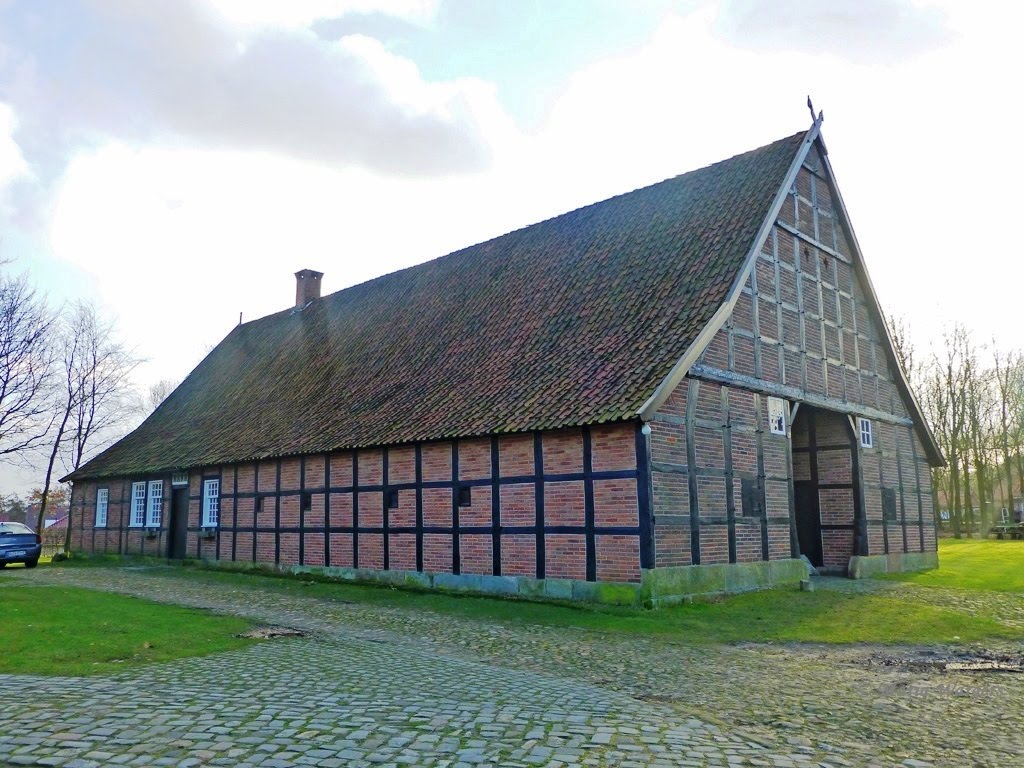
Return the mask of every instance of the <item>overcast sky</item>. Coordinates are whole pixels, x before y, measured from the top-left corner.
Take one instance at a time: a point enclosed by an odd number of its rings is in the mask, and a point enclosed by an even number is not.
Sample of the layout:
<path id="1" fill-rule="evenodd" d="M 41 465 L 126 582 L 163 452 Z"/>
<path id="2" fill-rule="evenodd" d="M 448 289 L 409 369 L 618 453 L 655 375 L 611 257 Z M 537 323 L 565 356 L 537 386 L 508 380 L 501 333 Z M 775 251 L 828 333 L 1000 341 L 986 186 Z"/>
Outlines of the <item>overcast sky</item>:
<path id="1" fill-rule="evenodd" d="M 807 94 L 825 111 L 823 134 L 880 299 L 889 311 L 905 317 L 922 349 L 957 319 L 1004 347 L 1024 347 L 1020 284 L 1024 254 L 1012 234 L 1022 207 L 1020 20 L 1011 3 L 886 0 L 750 0 L 675 2 L 631 0 L 208 0 L 0 0 L 0 253 L 47 291 L 54 302 L 91 297 L 118 322 L 125 341 L 149 361 L 138 372 L 140 387 L 164 378 L 182 379 L 235 324 L 291 306 L 296 269 L 322 270 L 327 293 L 752 148 L 808 127 Z"/>

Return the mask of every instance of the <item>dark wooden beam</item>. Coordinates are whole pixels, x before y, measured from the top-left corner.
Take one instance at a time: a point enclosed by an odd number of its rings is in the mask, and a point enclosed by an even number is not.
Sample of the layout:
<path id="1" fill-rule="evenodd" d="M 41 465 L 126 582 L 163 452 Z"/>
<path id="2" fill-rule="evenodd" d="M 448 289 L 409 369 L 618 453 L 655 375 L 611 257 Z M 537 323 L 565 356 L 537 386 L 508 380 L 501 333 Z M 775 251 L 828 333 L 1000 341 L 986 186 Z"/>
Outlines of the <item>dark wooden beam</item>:
<path id="1" fill-rule="evenodd" d="M 500 479 L 500 451 L 499 438 L 493 434 L 490 439 L 491 508 L 492 574 L 499 577 L 502 572 L 501 551 L 500 492 L 501 488 Z"/>
<path id="2" fill-rule="evenodd" d="M 728 537 L 727 541 L 729 562 L 734 564 L 737 560 L 736 543 L 736 517 L 731 434 L 731 419 L 730 406 L 727 387 L 720 387 L 720 407 L 724 422 L 719 426 L 722 435 L 724 458 L 724 474 L 726 486 L 726 508 L 728 527 Z"/>
<path id="3" fill-rule="evenodd" d="M 690 511 L 690 530 L 691 564 L 699 565 L 701 561 L 700 542 L 700 518 L 698 494 L 696 462 L 696 450 L 694 426 L 700 383 L 691 377 L 688 381 L 688 388 L 686 406 L 686 439 L 687 461 L 689 471 L 687 475 Z"/>
<path id="4" fill-rule="evenodd" d="M 541 432 L 534 432 L 534 454 L 535 518 L 536 522 L 535 531 L 535 540 L 536 578 L 541 579 L 545 578 L 545 530 L 544 497 L 543 440 Z"/>
<path id="5" fill-rule="evenodd" d="M 909 426 L 913 424 L 910 419 L 896 416 L 869 406 L 854 404 L 828 397 L 824 397 L 795 388 L 700 364 L 696 364 L 691 368 L 690 375 L 695 378 L 734 386 L 754 392 L 771 395 L 844 414 L 858 415 L 887 423 Z"/>
<path id="6" fill-rule="evenodd" d="M 653 477 L 651 457 L 651 445 L 649 437 L 643 433 L 643 425 L 637 422 L 635 436 L 636 482 L 640 537 L 640 566 L 644 569 L 655 568 L 654 512 L 653 507 Z"/>

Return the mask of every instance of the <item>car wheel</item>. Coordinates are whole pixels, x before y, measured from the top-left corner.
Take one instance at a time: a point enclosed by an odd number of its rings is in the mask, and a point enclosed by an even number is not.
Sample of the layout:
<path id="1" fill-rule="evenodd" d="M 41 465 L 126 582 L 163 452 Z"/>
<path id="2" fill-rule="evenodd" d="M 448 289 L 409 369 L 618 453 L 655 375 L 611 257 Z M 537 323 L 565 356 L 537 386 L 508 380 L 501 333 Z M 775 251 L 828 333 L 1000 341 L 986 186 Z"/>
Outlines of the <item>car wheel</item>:
<path id="1" fill-rule="evenodd" d="M 31 560 L 25 562 L 25 567 L 28 568 L 35 568 L 38 564 L 38 560 Z"/>

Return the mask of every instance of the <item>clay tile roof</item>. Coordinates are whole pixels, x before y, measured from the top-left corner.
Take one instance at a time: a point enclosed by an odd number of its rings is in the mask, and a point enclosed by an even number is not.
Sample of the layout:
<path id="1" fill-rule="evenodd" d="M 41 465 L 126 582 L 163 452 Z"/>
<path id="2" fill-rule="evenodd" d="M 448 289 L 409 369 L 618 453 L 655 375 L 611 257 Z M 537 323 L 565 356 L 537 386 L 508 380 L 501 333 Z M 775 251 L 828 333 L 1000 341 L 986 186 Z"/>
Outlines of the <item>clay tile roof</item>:
<path id="1" fill-rule="evenodd" d="M 144 473 L 267 457 L 444 438 L 545 429 L 632 419 L 723 301 L 800 146 L 803 132 L 719 163 L 588 206 L 439 258 L 326 296 L 297 314 L 289 310 L 237 326 L 139 428 L 82 467 L 71 479 Z"/>

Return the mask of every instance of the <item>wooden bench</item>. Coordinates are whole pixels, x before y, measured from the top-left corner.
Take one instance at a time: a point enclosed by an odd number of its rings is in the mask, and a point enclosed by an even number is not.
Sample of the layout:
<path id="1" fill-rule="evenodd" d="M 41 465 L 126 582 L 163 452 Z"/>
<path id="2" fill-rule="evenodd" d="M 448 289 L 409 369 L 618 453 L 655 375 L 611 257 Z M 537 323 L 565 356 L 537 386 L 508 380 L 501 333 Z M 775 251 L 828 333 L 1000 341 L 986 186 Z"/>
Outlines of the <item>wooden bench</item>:
<path id="1" fill-rule="evenodd" d="M 993 526 L 989 531 L 995 534 L 997 539 L 1009 538 L 1018 540 L 1024 538 L 1024 523 L 1019 524 L 1001 524 Z"/>

